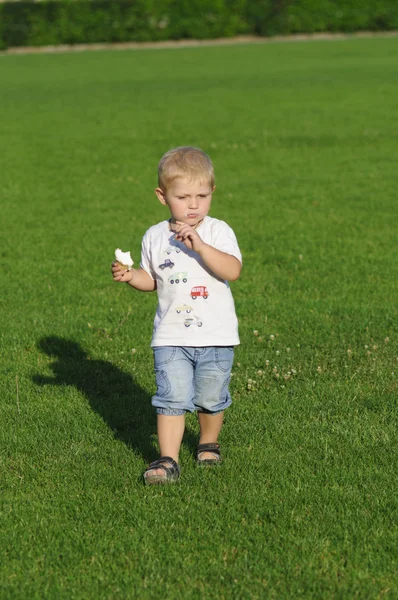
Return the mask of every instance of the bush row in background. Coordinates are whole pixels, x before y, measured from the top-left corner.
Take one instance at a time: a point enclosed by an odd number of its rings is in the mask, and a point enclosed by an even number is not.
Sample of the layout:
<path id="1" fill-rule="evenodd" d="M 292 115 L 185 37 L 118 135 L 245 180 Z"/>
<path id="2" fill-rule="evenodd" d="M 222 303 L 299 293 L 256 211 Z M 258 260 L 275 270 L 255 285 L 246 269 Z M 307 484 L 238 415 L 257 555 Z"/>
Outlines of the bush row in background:
<path id="1" fill-rule="evenodd" d="M 398 29 L 398 2 L 394 0 L 73 0 L 53 1 L 45 2 L 23 1 L 0 4 L 0 46 L 4 48 L 11 46 L 31 46 L 104 42 L 155 41 L 170 39 L 207 39 L 245 34 L 269 35 L 334 31 L 351 32 L 363 30 L 377 31 Z"/>

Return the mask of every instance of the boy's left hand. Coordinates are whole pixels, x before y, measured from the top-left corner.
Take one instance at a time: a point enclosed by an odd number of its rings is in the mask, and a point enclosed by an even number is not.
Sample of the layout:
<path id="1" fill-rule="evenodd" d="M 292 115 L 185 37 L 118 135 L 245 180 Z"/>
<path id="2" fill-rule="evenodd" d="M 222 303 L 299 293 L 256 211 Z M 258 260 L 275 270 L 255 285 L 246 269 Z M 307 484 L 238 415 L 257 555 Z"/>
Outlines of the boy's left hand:
<path id="1" fill-rule="evenodd" d="M 185 244 L 187 248 L 194 250 L 196 252 L 200 253 L 201 249 L 205 246 L 205 244 L 195 229 L 188 224 L 184 223 L 180 221 L 176 221 L 175 230 L 175 238 Z"/>

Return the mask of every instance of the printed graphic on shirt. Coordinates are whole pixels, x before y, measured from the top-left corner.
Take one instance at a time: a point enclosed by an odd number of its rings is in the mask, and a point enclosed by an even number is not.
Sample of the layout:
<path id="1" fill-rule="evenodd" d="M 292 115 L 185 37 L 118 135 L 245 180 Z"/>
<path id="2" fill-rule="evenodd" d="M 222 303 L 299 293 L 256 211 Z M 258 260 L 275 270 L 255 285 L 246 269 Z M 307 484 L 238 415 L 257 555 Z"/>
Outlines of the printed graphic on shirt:
<path id="1" fill-rule="evenodd" d="M 191 298 L 194 300 L 198 298 L 198 297 L 202 297 L 205 299 L 207 299 L 209 295 L 207 288 L 204 286 L 197 286 L 192 288 L 191 293 Z"/>
<path id="2" fill-rule="evenodd" d="M 168 277 L 168 281 L 171 285 L 172 284 L 176 283 L 177 284 L 181 282 L 185 283 L 187 282 L 187 278 L 188 276 L 186 271 L 182 272 L 176 272 L 172 274 Z"/>
<path id="3" fill-rule="evenodd" d="M 194 315 L 194 316 L 186 318 L 184 321 L 184 323 L 185 327 L 189 327 L 192 325 L 196 325 L 199 327 L 201 327 L 203 323 L 202 322 L 199 317 L 198 317 Z"/>
<path id="4" fill-rule="evenodd" d="M 165 260 L 161 265 L 160 263 L 159 268 L 163 270 L 168 267 L 171 268 L 173 268 L 175 265 L 176 264 L 169 259 L 165 259 Z"/>
<path id="5" fill-rule="evenodd" d="M 193 308 L 191 306 L 184 304 L 183 304 L 175 308 L 177 314 L 184 312 L 188 314 L 192 312 Z"/>
<path id="6" fill-rule="evenodd" d="M 181 252 L 181 249 L 174 240 L 170 240 L 170 244 L 165 251 L 166 254 L 169 255 L 174 252 L 178 253 L 177 254 Z"/>
<path id="7" fill-rule="evenodd" d="M 191 314 L 194 309 L 189 305 L 183 304 L 175 308 L 177 314 L 181 314 L 184 319 L 183 323 L 185 327 L 190 327 L 191 325 L 195 325 L 201 327 L 203 324 L 202 319 L 197 316 Z"/>

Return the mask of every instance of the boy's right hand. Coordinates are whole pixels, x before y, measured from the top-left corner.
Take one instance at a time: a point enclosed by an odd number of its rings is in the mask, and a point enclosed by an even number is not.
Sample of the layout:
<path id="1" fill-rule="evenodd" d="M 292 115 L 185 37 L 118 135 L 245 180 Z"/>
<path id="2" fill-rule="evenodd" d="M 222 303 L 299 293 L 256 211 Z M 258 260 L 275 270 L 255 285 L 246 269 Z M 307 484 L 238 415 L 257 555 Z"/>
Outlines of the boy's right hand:
<path id="1" fill-rule="evenodd" d="M 111 266 L 113 280 L 117 282 L 124 282 L 128 283 L 133 277 L 132 269 L 128 270 L 127 270 L 120 266 L 120 264 L 116 262 L 113 262 Z"/>

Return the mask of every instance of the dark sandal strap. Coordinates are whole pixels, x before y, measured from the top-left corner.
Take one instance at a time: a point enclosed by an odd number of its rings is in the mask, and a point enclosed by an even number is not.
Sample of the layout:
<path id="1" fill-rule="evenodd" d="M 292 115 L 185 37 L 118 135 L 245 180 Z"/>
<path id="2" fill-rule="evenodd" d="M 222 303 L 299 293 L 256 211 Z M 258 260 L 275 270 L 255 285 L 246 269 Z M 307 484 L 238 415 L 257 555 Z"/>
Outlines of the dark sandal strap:
<path id="1" fill-rule="evenodd" d="M 199 444 L 197 448 L 197 456 L 199 457 L 200 454 L 204 452 L 209 452 L 219 457 L 220 457 L 220 445 L 217 443 L 202 443 L 204 444 Z"/>
<path id="2" fill-rule="evenodd" d="M 180 475 L 180 468 L 177 462 L 172 458 L 168 456 L 164 456 L 156 460 L 151 463 L 146 471 L 146 474 L 152 470 L 161 469 L 166 473 L 166 476 L 170 475 L 171 476 Z M 169 463 L 167 464 L 164 463 Z"/>

